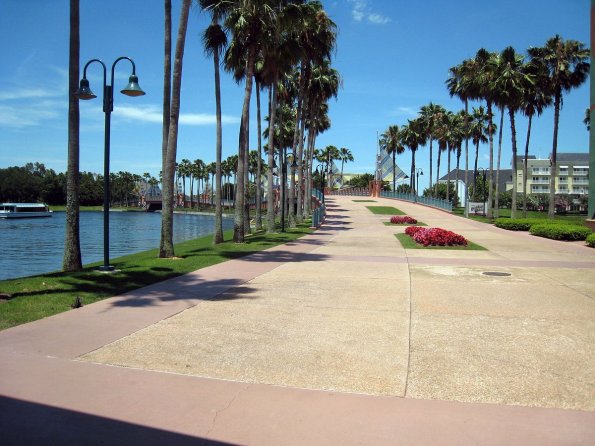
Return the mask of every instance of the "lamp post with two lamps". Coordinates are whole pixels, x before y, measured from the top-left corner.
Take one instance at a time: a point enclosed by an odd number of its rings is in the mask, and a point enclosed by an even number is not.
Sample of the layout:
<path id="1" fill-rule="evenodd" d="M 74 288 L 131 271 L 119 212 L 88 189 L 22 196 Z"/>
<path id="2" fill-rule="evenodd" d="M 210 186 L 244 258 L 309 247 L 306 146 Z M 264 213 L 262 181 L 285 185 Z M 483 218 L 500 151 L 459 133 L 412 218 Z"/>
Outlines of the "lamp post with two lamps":
<path id="1" fill-rule="evenodd" d="M 80 81 L 79 89 L 74 94 L 78 99 L 87 100 L 93 99 L 97 97 L 92 91 L 86 76 L 87 69 L 89 65 L 95 62 L 99 63 L 103 69 L 103 110 L 105 114 L 104 145 L 104 254 L 104 265 L 98 268 L 101 272 L 109 272 L 114 270 L 113 266 L 109 265 L 109 171 L 110 149 L 111 113 L 113 110 L 113 88 L 115 68 L 116 64 L 122 60 L 128 60 L 132 65 L 132 73 L 129 78 L 129 83 L 120 93 L 133 97 L 145 95 L 145 92 L 140 88 L 136 74 L 136 70 L 134 61 L 128 57 L 123 56 L 116 59 L 111 66 L 111 73 L 110 84 L 107 84 L 107 69 L 105 64 L 99 59 L 92 59 L 85 64 L 83 72 L 83 77 Z"/>

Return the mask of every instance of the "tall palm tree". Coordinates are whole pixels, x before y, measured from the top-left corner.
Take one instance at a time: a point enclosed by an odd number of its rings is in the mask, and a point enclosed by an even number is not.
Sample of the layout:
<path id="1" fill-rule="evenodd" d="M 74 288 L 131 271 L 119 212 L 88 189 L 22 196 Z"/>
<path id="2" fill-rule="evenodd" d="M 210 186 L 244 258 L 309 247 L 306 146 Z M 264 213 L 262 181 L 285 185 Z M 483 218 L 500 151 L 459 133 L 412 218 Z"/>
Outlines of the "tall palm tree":
<path id="1" fill-rule="evenodd" d="M 436 127 L 439 120 L 447 111 L 440 105 L 430 102 L 428 105 L 422 106 L 419 112 L 419 116 L 421 120 L 424 131 L 425 140 L 429 142 L 429 187 L 430 191 L 433 191 L 432 185 L 433 169 L 433 142 L 436 137 Z"/>
<path id="2" fill-rule="evenodd" d="M 174 183 L 174 179 L 177 148 L 178 126 L 180 107 L 181 80 L 183 59 L 189 11 L 191 0 L 183 0 L 180 15 L 174 60 L 171 103 L 170 114 L 170 122 L 168 136 L 167 152 L 163 169 L 162 225 L 161 230 L 161 236 L 159 254 L 160 258 L 166 258 L 174 257 L 173 234 Z"/>
<path id="3" fill-rule="evenodd" d="M 554 99 L 554 123 L 550 175 L 550 189 L 548 217 L 553 219 L 555 211 L 555 181 L 557 170 L 557 145 L 560 110 L 562 105 L 563 93 L 578 87 L 586 81 L 590 68 L 590 51 L 580 42 L 572 40 L 563 40 L 558 34 L 546 41 L 545 46 L 528 48 L 528 53 L 534 62 L 542 65 L 548 73 L 547 91 L 551 93 Z"/>
<path id="4" fill-rule="evenodd" d="M 475 155 L 473 175 L 474 192 L 477 191 L 477 181 L 476 183 L 478 166 L 479 144 L 488 142 L 487 133 L 487 116 L 483 106 L 479 106 L 478 108 L 473 107 L 471 115 L 470 136 L 472 141 L 475 146 Z"/>
<path id="5" fill-rule="evenodd" d="M 464 123 L 465 143 L 465 188 L 467 187 L 468 181 L 468 152 L 469 130 L 468 107 L 469 99 L 473 99 L 478 95 L 473 80 L 475 73 L 476 65 L 473 59 L 463 61 L 460 65 L 450 68 L 449 73 L 449 77 L 446 82 L 450 96 L 457 96 L 464 104 L 464 112 L 465 116 Z M 457 158 L 457 184 L 458 182 L 458 177 L 459 155 Z M 468 207 L 466 204 L 464 214 L 468 217 Z"/>
<path id="6" fill-rule="evenodd" d="M 68 157 L 66 211 L 66 226 L 65 245 L 62 269 L 66 271 L 78 271 L 82 269 L 82 263 L 80 245 L 79 202 L 80 190 L 79 167 L 79 124 L 80 120 L 78 99 L 71 93 L 77 90 L 79 79 L 80 27 L 79 0 L 70 0 L 70 24 L 69 47 L 69 93 L 68 128 Z"/>
<path id="7" fill-rule="evenodd" d="M 423 121 L 419 118 L 412 120 L 408 120 L 408 124 L 401 127 L 399 134 L 401 143 L 403 146 L 408 148 L 411 152 L 411 160 L 410 183 L 411 190 L 414 191 L 415 187 L 416 153 L 420 145 L 425 142 L 425 138 L 423 128 Z"/>
<path id="8" fill-rule="evenodd" d="M 353 162 L 354 158 L 352 152 L 348 149 L 342 146 L 339 150 L 339 158 L 341 162 L 341 185 L 343 185 L 343 172 L 344 164 L 347 162 Z"/>
<path id="9" fill-rule="evenodd" d="M 326 13 L 320 1 L 315 0 L 304 3 L 300 6 L 301 10 L 295 25 L 300 52 L 298 91 L 296 109 L 296 123 L 292 151 L 297 157 L 297 200 L 298 206 L 296 218 L 298 222 L 302 221 L 305 208 L 305 202 L 309 204 L 309 195 L 304 195 L 306 191 L 302 185 L 309 183 L 303 179 L 309 174 L 306 168 L 308 164 L 304 151 L 304 135 L 308 112 L 308 101 L 306 89 L 310 81 L 312 66 L 322 64 L 325 59 L 330 59 L 336 44 L 336 25 Z"/>
<path id="10" fill-rule="evenodd" d="M 222 161 L 222 132 L 221 109 L 220 76 L 220 58 L 227 44 L 227 36 L 220 22 L 224 17 L 226 12 L 225 5 L 218 1 L 208 0 L 200 0 L 200 5 L 203 10 L 208 11 L 211 15 L 212 20 L 210 25 L 205 30 L 202 39 L 205 51 L 208 55 L 213 57 L 214 69 L 216 114 L 216 178 L 215 201 L 215 228 L 213 240 L 214 245 L 224 242 L 222 220 L 222 169 L 221 165 Z"/>
<path id="11" fill-rule="evenodd" d="M 398 125 L 390 125 L 385 132 L 380 135 L 380 140 L 379 142 L 381 149 L 385 150 L 387 153 L 392 155 L 393 183 L 392 188 L 393 192 L 396 191 L 396 155 L 401 154 L 405 151 L 405 147 L 403 144 L 400 131 Z"/>
<path id="12" fill-rule="evenodd" d="M 522 106 L 523 95 L 527 88 L 534 84 L 533 76 L 527 74 L 524 64 L 524 57 L 516 53 L 512 47 L 506 47 L 501 54 L 501 66 L 494 81 L 494 84 L 499 92 L 500 102 L 506 106 L 509 114 L 511 130 L 512 154 L 512 177 L 513 186 L 512 193 L 511 218 L 516 218 L 517 196 L 517 144 L 516 135 L 515 114 Z"/>
<path id="13" fill-rule="evenodd" d="M 239 0 L 235 2 L 224 2 L 230 5 L 225 21 L 225 26 L 231 33 L 232 39 L 225 53 L 225 60 L 226 70 L 235 71 L 238 66 L 245 66 L 242 75 L 245 80 L 244 96 L 239 134 L 236 197 L 236 202 L 234 218 L 234 231 L 233 240 L 237 243 L 243 243 L 246 230 L 245 220 L 247 219 L 246 210 L 246 187 L 247 171 L 246 167 L 249 148 L 249 112 L 256 62 L 260 45 L 268 38 L 268 31 L 276 18 L 276 10 L 270 1 Z"/>
<path id="14" fill-rule="evenodd" d="M 492 110 L 495 100 L 495 95 L 491 85 L 495 76 L 495 64 L 494 59 L 498 58 L 498 54 L 489 52 L 482 47 L 477 52 L 473 60 L 476 67 L 474 71 L 472 82 L 478 99 L 485 100 L 488 120 L 489 163 L 488 190 L 488 206 L 487 217 L 491 219 L 494 214 L 494 177 L 493 172 L 494 164 L 493 141 L 494 127 Z"/>
<path id="15" fill-rule="evenodd" d="M 190 160 L 186 159 L 182 159 L 178 165 L 178 174 L 181 179 L 182 183 L 183 193 L 184 206 L 185 208 L 186 192 L 186 180 L 189 176 L 191 184 L 192 182 L 192 177 L 191 164 Z M 191 201 L 192 204 L 192 198 Z"/>

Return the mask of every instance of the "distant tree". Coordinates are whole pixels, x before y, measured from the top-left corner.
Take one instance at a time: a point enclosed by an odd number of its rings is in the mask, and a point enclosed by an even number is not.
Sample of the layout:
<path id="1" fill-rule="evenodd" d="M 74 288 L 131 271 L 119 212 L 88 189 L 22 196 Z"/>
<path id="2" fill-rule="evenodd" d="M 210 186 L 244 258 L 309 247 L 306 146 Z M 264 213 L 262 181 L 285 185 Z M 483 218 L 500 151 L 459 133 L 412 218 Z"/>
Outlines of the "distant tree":
<path id="1" fill-rule="evenodd" d="M 370 173 L 365 173 L 365 174 L 353 176 L 346 184 L 353 187 L 368 187 L 370 182 L 374 180 L 374 175 Z M 313 184 L 317 184 L 316 182 Z"/>

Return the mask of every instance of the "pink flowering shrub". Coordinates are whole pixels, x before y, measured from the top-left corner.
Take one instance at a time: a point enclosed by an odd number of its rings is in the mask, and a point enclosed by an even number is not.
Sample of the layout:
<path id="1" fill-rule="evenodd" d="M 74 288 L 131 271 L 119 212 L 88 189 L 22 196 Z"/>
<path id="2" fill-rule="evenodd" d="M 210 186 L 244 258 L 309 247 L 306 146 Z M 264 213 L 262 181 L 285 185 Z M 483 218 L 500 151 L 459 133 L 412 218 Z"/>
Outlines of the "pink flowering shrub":
<path id="1" fill-rule="evenodd" d="M 413 238 L 416 242 L 425 246 L 453 246 L 457 245 L 466 246 L 468 241 L 462 236 L 450 231 L 440 228 L 427 228 L 416 226 L 411 226 L 406 228 L 405 233 Z"/>
<path id="2" fill-rule="evenodd" d="M 409 216 L 395 216 L 391 217 L 390 222 L 393 224 L 416 224 L 417 220 L 416 219 Z"/>

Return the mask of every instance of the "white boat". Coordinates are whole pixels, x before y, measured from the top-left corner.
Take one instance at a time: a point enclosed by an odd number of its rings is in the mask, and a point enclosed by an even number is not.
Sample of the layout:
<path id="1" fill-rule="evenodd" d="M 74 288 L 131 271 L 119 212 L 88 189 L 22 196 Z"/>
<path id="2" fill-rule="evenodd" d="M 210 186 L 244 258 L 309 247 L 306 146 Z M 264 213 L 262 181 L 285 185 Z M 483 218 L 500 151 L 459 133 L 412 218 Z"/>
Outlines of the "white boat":
<path id="1" fill-rule="evenodd" d="M 27 218 L 48 217 L 52 217 L 52 212 L 46 204 L 40 203 L 0 203 L 0 218 Z"/>

